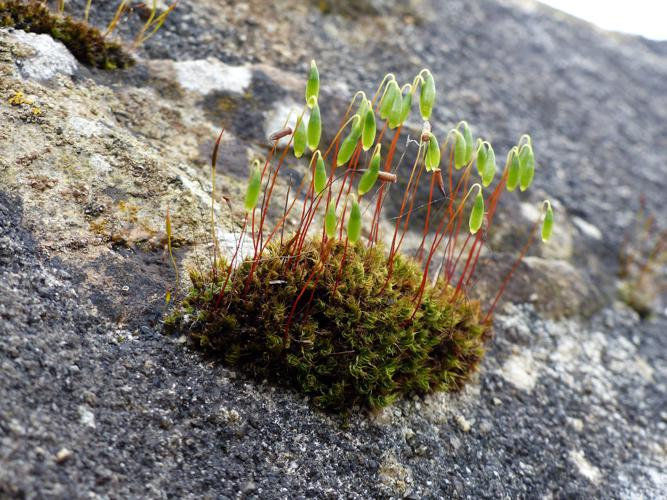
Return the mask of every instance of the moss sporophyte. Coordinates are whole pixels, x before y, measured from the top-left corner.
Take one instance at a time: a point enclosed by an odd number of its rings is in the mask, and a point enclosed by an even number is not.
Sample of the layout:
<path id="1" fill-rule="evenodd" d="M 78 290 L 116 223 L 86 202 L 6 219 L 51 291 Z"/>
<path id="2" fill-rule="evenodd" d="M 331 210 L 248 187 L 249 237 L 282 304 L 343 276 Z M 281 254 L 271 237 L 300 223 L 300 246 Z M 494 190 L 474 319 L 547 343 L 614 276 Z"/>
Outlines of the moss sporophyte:
<path id="1" fill-rule="evenodd" d="M 65 0 L 57 0 L 55 12 L 49 9 L 45 2 L 34 0 L 0 0 L 0 27 L 10 27 L 39 34 L 47 34 L 62 42 L 79 61 L 85 64 L 102 69 L 122 69 L 134 65 L 134 59 L 121 43 L 108 39 L 125 15 L 138 10 L 141 3 L 127 0 L 120 0 L 114 14 L 107 27 L 103 32 L 87 23 L 93 0 L 88 0 L 85 7 L 82 20 L 76 20 L 65 13 Z M 152 7 L 146 7 L 138 14 L 145 19 L 134 40 L 133 47 L 138 47 L 155 34 L 163 25 L 167 17 L 177 5 L 177 0 L 162 12 L 158 12 L 156 0 L 152 0 Z"/>
<path id="2" fill-rule="evenodd" d="M 509 151 L 498 179 L 495 153 L 489 142 L 476 139 L 467 123 L 462 121 L 438 142 L 429 122 L 437 96 L 432 72 L 423 69 L 410 83 L 400 86 L 393 75 L 386 75 L 371 98 L 361 91 L 355 94 L 328 146 L 321 146 L 322 122 L 318 105 L 320 84 L 318 68 L 313 61 L 308 77 L 304 105 L 295 124 L 271 135 L 272 147 L 265 160 L 256 160 L 251 167 L 244 204 L 245 213 L 233 255 L 221 256 L 216 242 L 208 270 L 192 269 L 190 291 L 165 322 L 168 328 L 188 333 L 197 345 L 257 378 L 282 381 L 310 396 L 321 407 L 341 411 L 354 407 L 379 408 L 403 396 L 462 388 L 480 361 L 490 335 L 493 312 L 509 281 L 542 224 L 541 238 L 548 241 L 553 227 L 553 210 L 547 200 L 520 254 L 490 303 L 484 305 L 468 297 L 486 234 L 492 227 L 499 200 L 505 191 L 529 189 L 536 169 L 531 139 L 526 135 Z M 309 157 L 309 172 L 295 189 L 288 189 L 286 199 L 279 201 L 283 216 L 270 223 L 266 217 L 279 175 L 289 160 L 290 146 L 295 157 Z M 417 147 L 409 163 L 398 166 L 397 143 L 416 100 L 423 125 L 419 141 L 407 141 Z M 380 240 L 380 225 L 387 194 L 398 178 L 405 184 L 397 217 L 389 219 L 393 232 Z M 400 252 L 407 232 L 417 229 L 422 242 L 412 256 Z M 428 202 L 415 206 L 420 182 L 430 183 Z M 214 193 L 215 167 L 221 135 L 216 143 L 211 167 Z M 288 217 L 299 220 L 292 234 L 284 234 Z M 240 257 L 245 240 L 252 248 L 248 256 Z M 425 211 L 417 228 L 412 214 Z M 211 235 L 215 237 L 216 221 L 211 211 Z"/>

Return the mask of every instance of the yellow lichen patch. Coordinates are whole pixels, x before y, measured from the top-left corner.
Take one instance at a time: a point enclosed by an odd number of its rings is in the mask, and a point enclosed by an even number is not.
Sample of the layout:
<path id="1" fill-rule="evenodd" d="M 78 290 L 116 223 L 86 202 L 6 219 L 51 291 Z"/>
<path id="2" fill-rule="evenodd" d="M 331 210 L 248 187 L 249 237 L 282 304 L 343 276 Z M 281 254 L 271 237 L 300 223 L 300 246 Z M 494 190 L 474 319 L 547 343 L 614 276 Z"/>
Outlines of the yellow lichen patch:
<path id="1" fill-rule="evenodd" d="M 139 207 L 128 202 L 122 199 L 118 204 L 118 208 L 120 212 L 125 218 L 127 222 L 131 223 L 135 223 L 138 221 L 138 217 Z"/>
<path id="2" fill-rule="evenodd" d="M 7 99 L 9 103 L 14 106 L 19 106 L 27 104 L 29 105 L 34 103 L 34 99 L 25 96 L 22 91 L 15 91 L 13 95 Z"/>
<path id="3" fill-rule="evenodd" d="M 41 116 L 42 112 L 41 108 L 35 104 L 35 101 L 33 97 L 26 96 L 23 91 L 14 91 L 14 94 L 7 99 L 8 103 L 13 106 L 26 106 L 26 105 L 31 107 L 31 111 L 34 116 Z"/>

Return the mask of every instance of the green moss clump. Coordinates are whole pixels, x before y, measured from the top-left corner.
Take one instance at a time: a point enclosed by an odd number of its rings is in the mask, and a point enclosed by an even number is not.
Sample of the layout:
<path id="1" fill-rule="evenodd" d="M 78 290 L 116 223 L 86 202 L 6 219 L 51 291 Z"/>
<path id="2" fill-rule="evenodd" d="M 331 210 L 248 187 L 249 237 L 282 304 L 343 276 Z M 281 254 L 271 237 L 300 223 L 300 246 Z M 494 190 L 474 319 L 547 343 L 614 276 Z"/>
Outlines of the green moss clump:
<path id="1" fill-rule="evenodd" d="M 356 405 L 372 409 L 386 406 L 401 396 L 459 389 L 470 376 L 483 356 L 485 341 L 490 337 L 490 325 L 480 322 L 479 304 L 461 299 L 452 302 L 453 289 L 443 284 L 435 288 L 428 286 L 420 307 L 412 320 L 414 308 L 413 298 L 419 289 L 423 272 L 416 263 L 401 255 L 396 256 L 393 272 L 385 288 L 388 271 L 384 252 L 376 247 L 369 249 L 360 244 L 346 248 L 342 242 L 330 243 L 326 251 L 318 241 L 306 242 L 296 267 L 290 267 L 289 246 L 267 248 L 246 287 L 251 262 L 246 260 L 234 271 L 219 304 L 218 297 L 225 281 L 227 265 L 223 261 L 216 273 L 192 273 L 193 287 L 179 310 L 167 319 L 168 328 L 188 332 L 202 348 L 221 356 L 226 364 L 235 366 L 254 377 L 287 384 L 312 397 L 317 405 L 329 410 L 344 411 Z M 292 306 L 305 285 L 306 291 L 299 302 L 286 335 Z"/>
<path id="2" fill-rule="evenodd" d="M 0 26 L 13 28 L 40 34 L 48 34 L 65 45 L 80 62 L 101 69 L 122 69 L 132 66 L 134 62 L 133 58 L 127 53 L 119 43 L 108 41 L 104 38 L 98 29 L 83 22 L 77 21 L 70 17 L 53 13 L 42 3 L 34 1 L 8 0 L 0 0 Z"/>

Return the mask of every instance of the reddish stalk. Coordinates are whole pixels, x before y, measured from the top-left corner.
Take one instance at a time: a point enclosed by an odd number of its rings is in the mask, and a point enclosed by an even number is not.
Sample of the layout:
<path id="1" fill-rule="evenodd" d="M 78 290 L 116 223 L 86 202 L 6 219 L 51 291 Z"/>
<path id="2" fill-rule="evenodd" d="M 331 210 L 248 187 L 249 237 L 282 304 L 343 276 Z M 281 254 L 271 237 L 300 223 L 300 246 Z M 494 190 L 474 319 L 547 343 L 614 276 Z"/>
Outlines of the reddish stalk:
<path id="1" fill-rule="evenodd" d="M 380 293 L 382 293 L 391 279 L 393 271 L 393 264 L 397 249 L 396 241 L 400 225 L 405 211 L 406 205 L 411 193 L 411 189 L 416 169 L 420 163 L 421 147 L 420 147 L 411 172 L 403 197 L 398 217 L 397 217 L 393 236 L 387 263 L 388 269 L 386 280 Z M 418 175 L 419 178 L 424 167 L 422 162 Z M 410 214 L 408 214 L 408 219 L 409 221 Z M 415 181 L 415 187 L 417 184 Z"/>
<path id="2" fill-rule="evenodd" d="M 257 243 L 255 235 L 255 216 L 256 208 L 254 208 L 252 212 L 251 223 L 251 234 L 253 242 L 254 252 L 253 260 L 257 258 Z"/>
<path id="3" fill-rule="evenodd" d="M 470 282 L 475 271 L 478 263 L 480 254 L 482 249 L 484 240 L 480 238 L 480 243 L 477 247 L 476 254 L 469 274 L 465 285 L 467 289 L 470 285 Z"/>
<path id="4" fill-rule="evenodd" d="M 485 219 L 486 225 L 483 232 L 489 231 L 499 198 L 502 195 L 508 172 L 507 167 L 497 186 L 487 200 L 488 209 Z M 470 252 L 475 254 L 465 285 L 467 288 L 476 269 L 482 246 L 480 237 L 476 239 Z M 447 283 L 450 282 L 458 264 L 458 257 L 453 266 L 450 266 L 450 261 L 444 260 L 447 256 L 450 247 L 451 239 L 445 249 L 445 257 L 442 262 L 446 262 L 445 271 L 445 278 Z M 468 267 L 464 270 L 464 276 Z M 441 263 L 441 268 L 444 266 Z"/>
<path id="5" fill-rule="evenodd" d="M 215 175 L 216 171 L 218 152 L 222 137 L 224 133 L 224 129 L 223 127 L 215 143 L 211 160 L 211 235 L 213 247 L 213 257 L 212 268 L 214 278 L 217 272 L 217 258 L 218 250 L 217 239 L 215 229 L 215 189 L 216 185 L 215 181 L 216 177 Z"/>
<path id="6" fill-rule="evenodd" d="M 438 230 L 434 235 L 434 241 L 439 238 L 440 242 L 445 236 L 449 237 L 444 251 L 443 262 L 440 267 L 444 267 L 446 281 L 449 282 L 451 278 L 449 271 L 454 253 L 454 240 L 452 236 L 454 227 L 451 225 L 452 231 L 449 230 L 450 226 L 448 225 L 445 233 L 440 235 Z M 449 214 L 450 220 L 454 220 L 454 204 L 458 196 L 461 191 L 461 187 L 465 184 L 467 189 L 467 181 L 470 174 L 470 170 L 466 170 L 461 178 L 458 182 L 456 187 L 452 187 L 452 192 L 451 190 L 447 208 L 444 214 Z M 453 150 L 450 154 L 450 168 L 453 161 Z M 459 220 L 456 225 L 460 228 L 461 220 Z"/>
<path id="7" fill-rule="evenodd" d="M 515 261 L 511 269 L 504 279 L 492 303 L 485 316 L 484 321 L 485 323 L 489 321 L 498 302 L 505 290 L 512 276 L 524 258 L 531 245 L 541 221 L 541 216 L 534 224 L 532 228 L 527 241 L 523 247 L 518 257 Z"/>
<path id="8" fill-rule="evenodd" d="M 455 271 L 455 265 L 453 265 L 453 259 L 457 244 L 462 222 L 462 218 L 456 223 L 456 226 L 448 237 L 454 241 L 448 241 L 447 249 L 445 270 L 446 280 L 449 283 Z M 454 201 L 459 194 L 462 186 L 463 186 L 463 192 L 467 192 L 468 184 L 472 167 L 472 163 L 466 167 L 460 180 L 459 180 L 450 200 L 450 212 Z M 451 171 L 452 167 L 452 157 L 450 152 L 450 176 L 452 175 Z M 453 150 L 454 146 L 452 146 L 452 154 Z"/>
<path id="9" fill-rule="evenodd" d="M 300 240 L 298 246 L 300 252 L 304 244 L 309 229 L 314 219 L 316 213 L 323 198 L 322 199 L 321 193 L 312 199 L 310 206 L 306 215 L 305 222 L 302 219 L 301 226 L 306 228 L 300 236 Z M 349 174 L 350 178 L 347 195 L 349 195 L 351 189 L 355 171 L 357 169 L 358 163 L 361 153 L 361 149 L 358 144 L 357 148 L 351 159 L 350 163 L 343 176 L 343 184 L 339 193 L 338 199 L 339 198 Z M 329 208 L 329 204 L 331 196 L 331 187 L 335 179 L 334 175 L 336 170 L 332 168 L 332 172 L 327 182 L 327 202 L 325 210 Z M 323 241 L 325 236 L 323 232 Z"/>
<path id="10" fill-rule="evenodd" d="M 423 250 L 429 228 L 429 222 L 431 210 L 431 204 L 432 202 L 435 183 L 435 175 L 432 175 L 426 216 L 423 231 L 422 239 L 418 249 L 416 253 L 416 258 L 419 263 L 422 263 Z"/>
<path id="11" fill-rule="evenodd" d="M 383 184 L 380 189 L 378 196 L 375 212 L 375 228 L 371 228 L 371 233 L 374 233 L 373 243 L 374 241 L 376 244 L 379 234 L 379 227 L 381 212 L 384 200 L 384 193 L 385 185 Z M 384 170 L 386 172 L 390 172 L 398 140 L 400 136 L 402 125 L 399 125 L 394 134 L 387 157 L 385 161 Z M 385 122 L 385 128 L 383 128 L 383 133 L 387 126 Z"/>
<path id="12" fill-rule="evenodd" d="M 283 218 L 286 216 L 289 197 L 292 185 L 292 177 L 290 174 L 290 178 L 286 195 L 285 200 L 283 212 Z M 280 246 L 282 247 L 283 245 L 284 229 L 284 224 L 281 228 Z"/>
<path id="13" fill-rule="evenodd" d="M 509 171 L 506 167 L 498 184 L 492 193 L 488 200 L 489 207 L 487 213 L 487 219 L 488 225 L 487 230 L 490 229 L 498 202 L 504 191 Z"/>
<path id="14" fill-rule="evenodd" d="M 302 211 L 299 223 L 296 232 L 294 236 L 296 244 L 292 248 L 290 255 L 291 257 L 295 257 L 297 255 L 299 246 L 299 242 L 302 234 L 306 232 L 304 227 L 304 222 L 306 215 L 306 208 L 314 190 L 312 176 L 311 177 L 311 181 L 308 189 L 303 200 L 302 207 Z"/>
<path id="15" fill-rule="evenodd" d="M 287 342 L 289 333 L 289 329 L 291 326 L 294 315 L 299 302 L 307 290 L 308 286 L 311 282 L 315 276 L 316 272 L 324 268 L 326 258 L 328 257 L 328 252 L 325 251 L 324 256 L 325 254 L 324 260 L 320 260 L 316 266 L 314 266 L 299 294 L 295 300 L 291 309 L 290 314 L 287 321 L 284 336 L 284 341 Z M 315 287 L 319 278 L 319 274 L 315 283 Z M 312 298 L 312 293 L 308 304 L 309 305 Z M 313 293 L 314 295 L 314 288 Z"/>
<path id="16" fill-rule="evenodd" d="M 370 249 L 374 243 L 375 234 L 377 229 L 376 226 L 379 225 L 379 212 L 380 204 L 379 204 L 382 193 L 384 189 L 384 182 L 380 188 L 378 193 L 378 197 L 376 202 L 376 206 L 374 211 L 369 234 L 368 243 Z M 388 126 L 386 121 L 377 139 L 376 143 L 381 143 Z M 386 164 L 385 167 L 386 170 Z"/>
<path id="17" fill-rule="evenodd" d="M 309 229 L 312 224 L 315 215 L 323 198 L 320 193 L 311 200 L 311 206 L 309 209 L 304 227 L 303 235 L 302 234 L 298 243 L 298 254 L 300 255 L 308 233 Z"/>
<path id="18" fill-rule="evenodd" d="M 260 238 L 256 241 L 255 234 L 255 210 L 253 210 L 252 221 L 252 232 L 254 251 L 253 262 L 246 281 L 246 289 L 247 289 L 258 264 L 260 258 L 267 244 L 259 244 L 259 253 L 258 250 L 258 242 L 263 240 L 263 229 L 268 206 L 272 195 L 277 176 L 282 166 L 294 136 L 294 132 L 291 133 L 290 140 L 280 156 L 278 164 L 274 172 L 270 187 L 269 186 L 268 195 L 265 188 L 261 210 L 261 216 L 259 228 Z M 269 164 L 277 147 L 278 142 L 276 141 L 265 163 L 262 173 L 261 179 L 263 179 Z M 276 227 L 271 234 L 275 234 Z M 297 125 L 302 117 L 297 120 Z"/>
<path id="19" fill-rule="evenodd" d="M 478 243 L 480 241 L 481 233 L 482 232 L 478 231 L 475 237 L 472 248 L 468 253 L 468 257 L 466 263 L 462 272 L 460 276 L 451 302 L 455 301 L 460 292 L 461 291 L 466 274 L 469 268 Z M 472 235 L 469 232 L 467 237 L 456 261 L 454 268 L 456 268 L 459 260 L 465 249 Z"/>
<path id="20" fill-rule="evenodd" d="M 233 266 L 235 261 L 237 257 L 242 243 L 247 225 L 248 219 L 248 214 L 246 213 L 243 225 L 241 230 L 240 237 L 237 243 L 235 251 L 229 265 L 227 269 L 226 278 L 221 290 L 218 295 L 215 306 L 216 310 L 218 308 L 223 297 L 225 293 L 228 282 L 233 270 Z"/>
<path id="21" fill-rule="evenodd" d="M 498 200 L 504 191 L 503 187 L 505 184 L 508 170 L 506 169 L 503 174 L 499 183 L 487 200 L 487 205 L 489 208 L 485 218 L 485 225 L 476 238 L 470 253 L 474 255 L 468 276 L 465 282 L 465 287 L 468 287 L 476 269 L 481 251 L 482 247 L 484 233 L 488 232 L 497 206 Z M 468 267 L 468 262 L 462 274 L 462 278 L 466 274 Z M 453 267 L 453 273 L 455 270 L 458 263 L 458 258 Z M 451 279 L 452 275 L 448 275 L 447 280 L 448 284 Z M 460 281 L 457 289 L 463 285 Z"/>
<path id="22" fill-rule="evenodd" d="M 339 239 L 342 240 L 345 219 L 347 207 L 347 202 L 353 183 L 353 176 L 357 166 L 361 149 L 359 144 L 350 162 L 350 165 L 343 178 L 343 182 L 339 191 L 336 203 L 336 210 L 337 208 L 347 180 L 351 172 L 352 176 L 349 182 L 342 214 L 338 222 L 339 226 Z"/>
<path id="23" fill-rule="evenodd" d="M 263 199 L 261 210 L 262 215 L 259 229 L 262 234 L 267 211 L 278 174 L 284 162 L 286 156 L 292 143 L 294 135 L 293 131 L 288 143 L 281 154 L 276 168 L 273 174 L 267 195 Z M 276 141 L 266 161 L 262 174 L 262 180 L 266 172 L 269 163 L 275 153 L 278 143 Z M 262 245 L 260 252 L 260 256 L 263 251 L 266 245 Z"/>
<path id="24" fill-rule="evenodd" d="M 283 227 L 286 220 L 291 211 L 296 203 L 298 195 L 294 197 L 294 198 L 290 204 L 289 208 L 285 211 L 283 216 L 274 227 L 267 238 L 264 244 L 260 253 L 264 251 L 274 236 L 277 231 Z M 297 193 L 301 192 L 305 183 L 306 177 L 304 176 L 301 182 L 296 191 Z"/>
<path id="25" fill-rule="evenodd" d="M 461 213 L 467 198 L 467 194 L 461 201 L 455 213 L 449 219 L 445 231 L 442 230 L 448 215 L 447 211 L 444 212 L 437 230 L 435 234 L 434 239 L 425 264 L 419 290 L 413 299 L 415 306 L 413 313 L 409 320 L 410 321 L 413 319 L 420 305 L 424 292 L 428 276 L 428 272 L 432 258 L 443 239 Z"/>
<path id="26" fill-rule="evenodd" d="M 416 195 L 419 184 L 420 178 L 424 171 L 424 164 L 422 163 L 418 173 L 417 178 L 413 186 L 411 195 L 410 196 L 410 204 L 406 213 L 401 215 L 405 215 L 405 223 L 404 221 L 401 237 L 399 241 L 394 250 L 394 256 L 399 252 L 407 232 L 412 213 L 413 213 L 414 203 L 416 199 Z"/>
<path id="27" fill-rule="evenodd" d="M 353 173 L 356 168 L 360 156 L 362 151 L 361 142 L 359 139 L 356 146 L 351 158 L 349 162 L 349 166 L 346 172 L 342 183 L 337 196 L 336 203 L 336 209 L 338 209 L 339 203 L 347 181 L 351 172 L 350 184 L 348 187 L 347 195 L 348 193 L 348 196 L 351 188 L 354 175 Z"/>
<path id="28" fill-rule="evenodd" d="M 332 294 L 332 296 L 334 296 L 337 290 L 344 267 L 345 264 L 349 240 L 346 237 L 345 242 L 343 256 L 341 260 L 340 268 L 336 279 Z"/>
<path id="29" fill-rule="evenodd" d="M 453 261 L 453 257 L 456 250 L 458 239 L 463 221 L 463 217 L 459 217 L 455 227 L 453 231 L 453 242 L 450 248 L 450 254 L 451 252 L 449 263 L 451 265 L 451 269 L 448 276 L 448 283 L 454 273 L 457 265 Z M 465 182 L 464 183 L 463 188 L 463 192 L 467 191 L 470 174 L 470 170 L 469 169 L 464 172 L 461 181 Z M 458 190 L 456 194 L 458 196 Z"/>

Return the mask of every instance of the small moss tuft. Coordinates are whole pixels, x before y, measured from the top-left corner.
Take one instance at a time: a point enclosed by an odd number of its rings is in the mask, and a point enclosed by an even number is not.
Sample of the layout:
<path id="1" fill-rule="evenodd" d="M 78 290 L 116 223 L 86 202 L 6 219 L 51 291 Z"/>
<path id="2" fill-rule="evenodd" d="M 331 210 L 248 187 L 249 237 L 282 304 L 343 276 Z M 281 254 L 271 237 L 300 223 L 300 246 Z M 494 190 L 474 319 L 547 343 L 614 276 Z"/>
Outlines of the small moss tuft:
<path id="1" fill-rule="evenodd" d="M 77 21 L 70 17 L 51 12 L 44 4 L 36 1 L 6 0 L 0 0 L 0 27 L 11 27 L 29 32 L 41 34 L 48 34 L 65 45 L 80 62 L 98 68 L 107 70 L 128 68 L 134 64 L 134 60 L 119 43 L 106 40 L 98 29 L 83 22 Z"/>
<path id="2" fill-rule="evenodd" d="M 440 283 L 436 288 L 427 287 L 419 309 L 411 320 L 415 306 L 413 299 L 419 291 L 423 271 L 418 264 L 403 255 L 396 255 L 393 272 L 389 274 L 383 249 L 376 247 L 368 249 L 361 244 L 349 245 L 331 240 L 323 247 L 321 241 L 306 242 L 296 265 L 289 265 L 289 246 L 269 245 L 248 283 L 251 260 L 246 260 L 233 273 L 220 307 L 218 298 L 226 280 L 227 265 L 223 260 L 216 272 L 192 273 L 193 287 L 177 312 L 167 319 L 166 325 L 178 331 L 187 330 L 200 346 L 221 356 L 225 363 L 239 368 L 257 378 L 282 382 L 310 395 L 318 406 L 335 411 L 344 411 L 356 405 L 372 409 L 386 406 L 401 396 L 459 389 L 470 376 L 483 356 L 485 341 L 490 337 L 490 325 L 481 321 L 479 303 L 455 299 L 452 287 Z M 305 292 L 290 323 L 290 309 L 305 286 Z"/>

